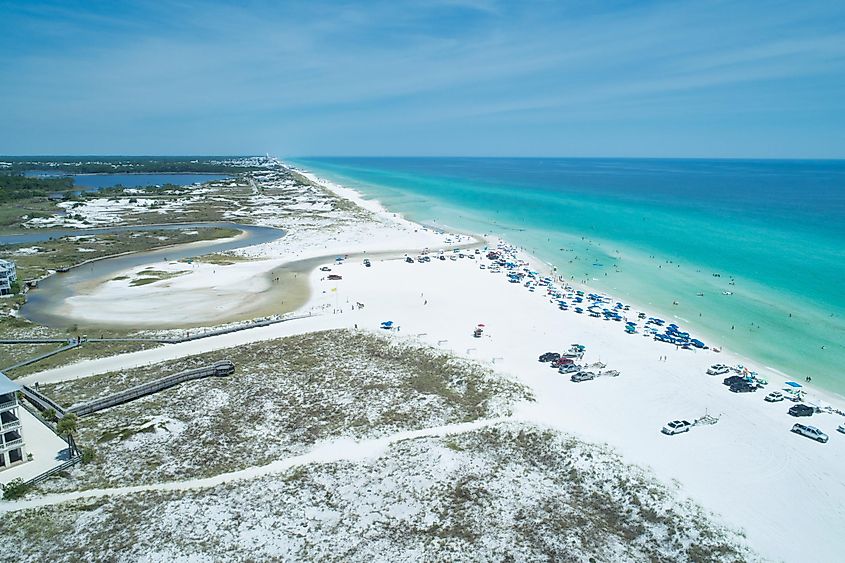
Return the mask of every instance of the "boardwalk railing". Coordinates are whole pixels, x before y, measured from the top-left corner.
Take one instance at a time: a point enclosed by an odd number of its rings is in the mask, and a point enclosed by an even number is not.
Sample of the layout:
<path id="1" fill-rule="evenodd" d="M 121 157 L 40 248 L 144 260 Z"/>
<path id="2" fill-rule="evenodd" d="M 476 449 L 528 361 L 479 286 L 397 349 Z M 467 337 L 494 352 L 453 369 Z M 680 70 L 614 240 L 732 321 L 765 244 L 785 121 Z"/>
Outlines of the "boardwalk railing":
<path id="1" fill-rule="evenodd" d="M 208 366 L 185 371 L 132 387 L 132 388 L 85 403 L 73 406 L 66 410 L 67 413 L 73 413 L 79 416 L 84 416 L 167 389 L 187 381 L 210 377 L 222 377 L 227 376 L 234 372 L 234 363 L 228 360 L 223 360 Z"/>
<path id="2" fill-rule="evenodd" d="M 75 348 L 81 345 L 81 342 L 77 341 L 73 341 L 73 342 L 57 349 L 17 363 L 8 367 L 4 368 L 4 371 L 8 371 L 38 362 L 52 356 Z"/>
<path id="3" fill-rule="evenodd" d="M 22 384 L 21 391 L 25 398 L 40 411 L 43 412 L 53 410 L 58 418 L 63 417 L 65 413 L 64 409 L 57 404 L 53 400 L 28 386 Z"/>
<path id="4" fill-rule="evenodd" d="M 81 456 L 77 455 L 62 464 L 51 469 L 23 483 L 28 486 L 34 486 L 44 481 L 53 475 L 66 470 L 75 465 L 81 461 Z"/>

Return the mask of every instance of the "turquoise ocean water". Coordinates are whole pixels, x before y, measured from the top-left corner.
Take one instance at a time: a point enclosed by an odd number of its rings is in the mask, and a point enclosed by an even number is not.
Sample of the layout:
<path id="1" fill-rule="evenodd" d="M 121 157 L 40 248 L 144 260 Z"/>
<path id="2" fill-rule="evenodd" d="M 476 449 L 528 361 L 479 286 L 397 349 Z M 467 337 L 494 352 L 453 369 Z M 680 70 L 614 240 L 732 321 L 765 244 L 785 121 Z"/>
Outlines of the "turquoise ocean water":
<path id="1" fill-rule="evenodd" d="M 814 383 L 845 396 L 845 161 L 750 161 L 728 160 L 429 158 L 310 158 L 291 160 L 293 164 L 355 189 L 415 221 L 480 233 L 498 234 L 557 267 L 568 279 L 600 289 L 655 312 L 681 319 L 710 345 L 723 346 L 800 379 L 810 374 Z"/>

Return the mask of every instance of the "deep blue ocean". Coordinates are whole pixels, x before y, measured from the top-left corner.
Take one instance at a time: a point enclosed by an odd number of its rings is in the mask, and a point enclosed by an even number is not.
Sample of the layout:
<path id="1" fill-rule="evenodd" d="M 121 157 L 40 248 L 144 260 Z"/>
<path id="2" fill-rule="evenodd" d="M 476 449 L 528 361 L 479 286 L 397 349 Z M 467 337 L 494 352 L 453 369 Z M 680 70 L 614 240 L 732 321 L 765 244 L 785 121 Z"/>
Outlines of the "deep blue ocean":
<path id="1" fill-rule="evenodd" d="M 845 161 L 697 160 L 511 158 L 299 158 L 290 163 L 357 190 L 415 221 L 479 233 L 499 234 L 550 263 L 572 281 L 596 287 L 644 308 L 683 320 L 709 344 L 723 346 L 797 378 L 811 375 L 815 383 L 845 395 L 845 230 Z"/>

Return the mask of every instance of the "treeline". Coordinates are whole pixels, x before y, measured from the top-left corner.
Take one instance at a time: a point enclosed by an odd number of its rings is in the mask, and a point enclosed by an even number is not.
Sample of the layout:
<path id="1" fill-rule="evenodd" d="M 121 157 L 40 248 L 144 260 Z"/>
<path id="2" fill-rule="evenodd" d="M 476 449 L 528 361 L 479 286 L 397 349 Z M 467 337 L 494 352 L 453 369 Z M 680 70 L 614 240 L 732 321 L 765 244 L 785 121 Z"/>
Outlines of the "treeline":
<path id="1" fill-rule="evenodd" d="M 44 178 L 38 177 L 29 177 L 13 174 L 0 174 L 0 205 L 17 200 L 48 195 L 57 192 L 65 192 L 73 190 L 74 186 L 73 178 L 69 177 Z"/>
<path id="2" fill-rule="evenodd" d="M 0 157 L 0 159 L 10 164 L 7 170 L 16 173 L 32 170 L 59 171 L 78 174 L 89 173 L 217 173 L 223 174 L 253 170 L 258 167 L 220 163 L 221 158 L 187 159 L 176 157 L 147 157 L 131 158 L 99 157 L 95 160 L 90 161 L 59 157 L 38 159 L 15 157 Z"/>

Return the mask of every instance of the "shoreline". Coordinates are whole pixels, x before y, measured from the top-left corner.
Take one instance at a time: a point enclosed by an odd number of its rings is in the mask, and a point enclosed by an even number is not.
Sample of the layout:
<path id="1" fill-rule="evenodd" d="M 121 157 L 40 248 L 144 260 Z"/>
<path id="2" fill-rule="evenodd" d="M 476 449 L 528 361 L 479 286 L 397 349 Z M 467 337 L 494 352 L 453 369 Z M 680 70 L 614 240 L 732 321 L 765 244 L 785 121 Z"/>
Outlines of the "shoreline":
<path id="1" fill-rule="evenodd" d="M 428 228 L 451 229 L 447 224 L 440 227 L 422 224 L 407 218 L 402 212 L 389 210 L 378 200 L 374 198 L 367 199 L 360 191 L 321 177 L 316 173 L 304 170 L 293 165 L 283 164 L 283 166 L 300 174 L 340 197 L 345 198 L 359 205 L 366 202 L 372 212 L 379 212 L 401 218 L 404 221 Z M 516 248 L 532 268 L 552 277 L 556 277 L 557 267 L 527 250 L 522 246 L 512 243 L 499 233 L 480 234 L 465 230 L 454 229 L 455 232 L 483 240 L 497 240 Z M 728 346 L 719 346 L 718 358 L 735 361 L 721 361 L 713 363 L 733 363 L 746 366 L 751 365 L 760 366 L 757 371 L 765 370 L 785 381 L 795 381 L 800 378 L 792 378 L 776 367 L 766 365 L 763 361 L 734 351 Z M 811 389 L 812 393 L 827 398 L 829 402 L 838 402 L 845 403 L 845 394 L 801 380 L 802 389 Z M 696 324 L 668 312 L 656 311 L 648 307 L 643 307 L 639 304 L 626 298 L 624 302 L 634 309 L 645 312 L 650 316 L 658 315 L 678 321 L 683 324 Z M 563 283 L 584 291 L 610 296 L 613 301 L 618 300 L 613 294 L 578 281 L 563 280 Z M 710 332 L 704 329 L 703 333 Z"/>
<path id="2" fill-rule="evenodd" d="M 384 161 L 312 159 L 291 162 L 338 183 L 356 187 L 362 193 L 407 213 L 406 217 L 424 223 L 453 223 L 475 232 L 495 232 L 557 266 L 568 278 L 651 311 L 695 331 L 706 343 L 731 349 L 757 364 L 773 367 L 802 382 L 809 376 L 815 386 L 845 397 L 845 381 L 838 375 L 845 356 L 841 340 L 845 310 L 831 280 L 819 270 L 832 274 L 839 268 L 825 267 L 836 247 L 825 246 L 811 263 L 793 264 L 798 247 L 784 243 L 783 256 L 794 267 L 795 275 L 785 275 L 789 284 L 773 272 L 781 261 L 770 257 L 778 252 L 777 238 L 759 246 L 759 253 L 746 245 L 745 224 L 734 248 L 721 230 L 715 237 L 700 236 L 701 248 L 692 243 L 684 247 L 664 242 L 681 233 L 691 233 L 706 220 L 724 231 L 725 223 L 707 215 L 688 225 L 685 220 L 696 220 L 696 213 L 678 210 L 677 221 L 666 221 L 674 236 L 661 236 L 659 231 L 643 227 L 643 235 L 634 224 L 641 214 L 656 220 L 674 216 L 673 206 L 659 207 L 653 214 L 641 206 L 614 198 L 598 198 L 581 203 L 573 199 L 574 192 L 589 198 L 589 190 L 565 190 L 564 177 L 550 176 L 563 182 L 559 205 L 557 196 L 548 204 L 558 211 L 556 218 L 539 208 L 536 221 L 521 206 L 542 202 L 542 183 L 526 180 L 525 185 L 534 186 L 524 198 L 514 191 L 519 210 L 510 212 L 507 192 L 495 187 L 495 175 L 485 166 L 460 168 L 450 189 L 448 167 L 399 165 Z M 515 185 L 522 185 L 514 174 L 529 171 L 516 164 L 506 168 Z M 596 228 L 582 218 L 587 211 L 596 216 Z M 614 228 L 616 212 L 627 229 Z M 567 220 L 567 207 L 572 207 L 573 221 Z M 750 264 L 772 264 L 756 270 Z M 528 224 L 534 226 L 528 230 L 516 228 Z M 532 170 L 557 170 L 553 167 Z"/>

